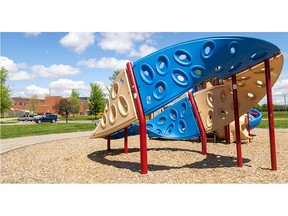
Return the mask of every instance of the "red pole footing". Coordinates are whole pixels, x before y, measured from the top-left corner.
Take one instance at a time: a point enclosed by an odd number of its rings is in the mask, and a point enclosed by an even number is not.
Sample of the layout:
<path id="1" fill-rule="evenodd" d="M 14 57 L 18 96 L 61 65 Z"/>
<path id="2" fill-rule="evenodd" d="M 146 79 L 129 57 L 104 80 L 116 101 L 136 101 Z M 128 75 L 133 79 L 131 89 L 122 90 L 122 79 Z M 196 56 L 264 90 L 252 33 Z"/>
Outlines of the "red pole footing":
<path id="1" fill-rule="evenodd" d="M 206 132 L 203 125 L 200 115 L 198 111 L 198 110 L 193 94 L 190 92 L 188 92 L 189 99 L 192 106 L 193 111 L 196 118 L 197 123 L 199 127 L 201 137 L 202 145 L 202 154 L 205 155 L 207 154 L 207 141 Z"/>
<path id="2" fill-rule="evenodd" d="M 147 143 L 146 120 L 142 106 L 139 93 L 138 90 L 134 74 L 132 65 L 131 61 L 126 64 L 127 69 L 127 73 L 130 80 L 131 88 L 131 90 L 133 94 L 138 116 L 140 128 L 140 155 L 141 169 L 141 173 L 145 175 L 148 171 L 147 152 Z"/>
<path id="3" fill-rule="evenodd" d="M 127 155 L 128 151 L 128 129 L 127 126 L 124 130 L 124 153 L 126 153 Z"/>
<path id="4" fill-rule="evenodd" d="M 241 145 L 240 132 L 239 115 L 239 108 L 237 90 L 236 75 L 232 75 L 232 82 L 233 96 L 234 114 L 235 129 L 236 137 L 237 155 L 237 161 L 238 167 L 242 167 L 243 164 L 242 159 L 242 152 Z"/>
<path id="5" fill-rule="evenodd" d="M 269 59 L 266 59 L 265 62 L 265 70 L 266 88 L 267 97 L 268 111 L 269 129 L 270 143 L 271 161 L 272 170 L 277 170 L 277 165 L 276 150 L 275 137 L 274 118 L 273 108 L 272 95 L 271 77 L 270 72 L 270 64 Z"/>

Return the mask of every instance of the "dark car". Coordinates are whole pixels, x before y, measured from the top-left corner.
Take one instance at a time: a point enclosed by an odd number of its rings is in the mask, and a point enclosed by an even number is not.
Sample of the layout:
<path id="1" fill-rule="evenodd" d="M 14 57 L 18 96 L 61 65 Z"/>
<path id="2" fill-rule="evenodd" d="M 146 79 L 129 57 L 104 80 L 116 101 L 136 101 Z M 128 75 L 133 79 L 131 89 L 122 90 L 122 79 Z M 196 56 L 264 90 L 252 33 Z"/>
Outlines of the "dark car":
<path id="1" fill-rule="evenodd" d="M 34 120 L 36 123 L 47 122 L 55 123 L 57 121 L 58 117 L 57 115 L 51 114 L 45 114 L 45 115 L 38 117 L 34 117 Z"/>
<path id="2" fill-rule="evenodd" d="M 18 118 L 17 117 L 17 121 L 33 121 L 34 119 L 34 115 L 32 114 L 26 114 L 22 116 Z"/>

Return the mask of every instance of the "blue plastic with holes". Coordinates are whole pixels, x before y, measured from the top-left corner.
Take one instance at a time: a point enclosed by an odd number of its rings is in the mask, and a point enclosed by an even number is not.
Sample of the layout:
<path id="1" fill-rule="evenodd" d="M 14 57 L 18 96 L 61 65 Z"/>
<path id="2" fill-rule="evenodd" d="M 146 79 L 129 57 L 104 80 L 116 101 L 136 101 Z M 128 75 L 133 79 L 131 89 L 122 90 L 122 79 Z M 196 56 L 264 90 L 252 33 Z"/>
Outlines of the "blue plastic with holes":
<path id="1" fill-rule="evenodd" d="M 262 113 L 256 109 L 251 109 L 251 111 L 250 109 L 248 113 L 249 123 L 249 127 L 250 127 L 249 129 L 251 130 L 256 127 L 261 123 L 262 119 Z"/>
<path id="2" fill-rule="evenodd" d="M 269 42 L 254 38 L 229 36 L 224 37 L 213 37 L 189 41 L 171 46 L 153 53 L 135 62 L 133 65 L 134 72 L 144 112 L 146 115 L 156 111 L 205 80 L 216 77 L 223 79 L 238 73 L 258 63 L 279 53 L 279 48 Z"/>

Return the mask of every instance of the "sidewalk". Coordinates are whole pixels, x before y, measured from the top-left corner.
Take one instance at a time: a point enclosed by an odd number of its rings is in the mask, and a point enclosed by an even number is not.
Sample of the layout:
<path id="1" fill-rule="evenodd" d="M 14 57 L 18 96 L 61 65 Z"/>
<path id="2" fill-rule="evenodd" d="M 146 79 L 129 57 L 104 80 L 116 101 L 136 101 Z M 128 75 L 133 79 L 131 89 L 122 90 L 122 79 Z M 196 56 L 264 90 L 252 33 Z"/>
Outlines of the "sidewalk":
<path id="1" fill-rule="evenodd" d="M 92 132 L 90 131 L 86 131 L 84 132 L 74 132 L 70 133 L 52 134 L 35 136 L 21 137 L 17 138 L 5 139 L 1 139 L 0 150 L 0 154 L 2 154 L 11 150 L 22 147 L 34 144 L 36 144 L 44 142 L 58 140 L 66 138 L 86 137 L 90 136 Z"/>

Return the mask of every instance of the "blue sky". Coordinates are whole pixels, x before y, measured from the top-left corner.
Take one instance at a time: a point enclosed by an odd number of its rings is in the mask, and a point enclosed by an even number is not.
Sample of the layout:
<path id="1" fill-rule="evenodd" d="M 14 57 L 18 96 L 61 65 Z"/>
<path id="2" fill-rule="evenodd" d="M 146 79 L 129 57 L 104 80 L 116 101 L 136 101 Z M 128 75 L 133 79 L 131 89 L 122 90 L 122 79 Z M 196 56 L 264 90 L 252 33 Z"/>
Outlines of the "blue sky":
<path id="1" fill-rule="evenodd" d="M 288 33 L 259 32 L 254 33 L 236 32 L 231 33 L 227 32 L 153 32 L 120 32 L 116 33 L 110 32 L 78 32 L 32 32 L 28 33 L 14 32 L 1 32 L 1 49 L 0 66 L 5 66 L 9 71 L 9 78 L 8 83 L 12 91 L 13 96 L 29 97 L 34 94 L 42 97 L 50 92 L 53 95 L 57 95 L 66 97 L 70 95 L 71 89 L 75 88 L 80 92 L 80 96 L 89 96 L 89 85 L 92 81 L 102 84 L 104 91 L 110 83 L 108 78 L 115 70 L 124 68 L 127 61 L 133 62 L 159 49 L 184 41 L 205 37 L 224 35 L 240 35 L 260 38 L 273 43 L 279 47 L 285 56 L 285 61 L 282 73 L 273 90 L 273 95 L 278 95 L 288 94 L 287 88 L 288 84 L 288 68 L 287 64 L 288 46 Z M 277 96 L 274 101 L 279 99 L 280 104 L 283 97 Z"/>

